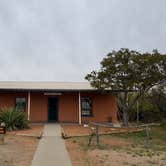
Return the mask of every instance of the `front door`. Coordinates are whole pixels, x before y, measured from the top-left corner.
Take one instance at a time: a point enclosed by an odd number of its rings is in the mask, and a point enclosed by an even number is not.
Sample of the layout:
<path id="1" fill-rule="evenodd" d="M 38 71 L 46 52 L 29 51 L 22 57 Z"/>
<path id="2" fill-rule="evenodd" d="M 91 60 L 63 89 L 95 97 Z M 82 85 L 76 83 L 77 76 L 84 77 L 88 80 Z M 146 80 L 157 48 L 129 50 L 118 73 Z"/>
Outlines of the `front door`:
<path id="1" fill-rule="evenodd" d="M 58 98 L 56 97 L 49 97 L 48 100 L 48 121 L 53 122 L 57 122 L 58 120 Z"/>

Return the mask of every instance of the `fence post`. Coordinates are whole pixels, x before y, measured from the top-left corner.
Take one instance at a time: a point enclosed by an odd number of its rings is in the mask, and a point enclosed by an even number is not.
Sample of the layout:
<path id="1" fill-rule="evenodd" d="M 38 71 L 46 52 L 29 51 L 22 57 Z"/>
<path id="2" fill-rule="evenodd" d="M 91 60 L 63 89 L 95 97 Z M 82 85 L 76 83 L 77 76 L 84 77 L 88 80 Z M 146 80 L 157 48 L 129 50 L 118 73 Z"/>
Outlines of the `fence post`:
<path id="1" fill-rule="evenodd" d="M 0 145 L 5 143 L 4 142 L 6 132 L 6 128 L 4 123 L 1 123 L 0 126 Z"/>
<path id="2" fill-rule="evenodd" d="M 99 127 L 100 126 L 96 125 L 96 144 L 99 145 L 99 132 L 98 134 L 99 130 L 98 132 Z"/>
<path id="3" fill-rule="evenodd" d="M 137 100 L 136 106 L 137 104 L 136 108 L 137 106 L 137 125 L 139 125 L 139 104 Z"/>
<path id="4" fill-rule="evenodd" d="M 146 128 L 146 147 L 149 147 L 150 145 L 150 141 L 149 143 L 150 137 L 150 129 L 147 125 Z"/>
<path id="5" fill-rule="evenodd" d="M 4 134 L 0 134 L 0 145 L 4 144 Z"/>

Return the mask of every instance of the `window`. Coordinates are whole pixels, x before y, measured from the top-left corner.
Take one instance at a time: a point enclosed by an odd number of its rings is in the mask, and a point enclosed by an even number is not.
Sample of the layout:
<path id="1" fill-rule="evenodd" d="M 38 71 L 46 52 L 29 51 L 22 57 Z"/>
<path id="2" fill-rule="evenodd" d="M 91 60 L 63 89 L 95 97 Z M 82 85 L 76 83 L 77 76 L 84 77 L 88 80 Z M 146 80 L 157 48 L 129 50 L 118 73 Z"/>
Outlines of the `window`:
<path id="1" fill-rule="evenodd" d="M 92 116 L 92 100 L 89 98 L 82 98 L 81 100 L 81 104 L 82 116 Z"/>
<path id="2" fill-rule="evenodd" d="M 26 99 L 24 98 L 16 98 L 16 109 L 20 111 L 25 111 L 26 107 Z"/>

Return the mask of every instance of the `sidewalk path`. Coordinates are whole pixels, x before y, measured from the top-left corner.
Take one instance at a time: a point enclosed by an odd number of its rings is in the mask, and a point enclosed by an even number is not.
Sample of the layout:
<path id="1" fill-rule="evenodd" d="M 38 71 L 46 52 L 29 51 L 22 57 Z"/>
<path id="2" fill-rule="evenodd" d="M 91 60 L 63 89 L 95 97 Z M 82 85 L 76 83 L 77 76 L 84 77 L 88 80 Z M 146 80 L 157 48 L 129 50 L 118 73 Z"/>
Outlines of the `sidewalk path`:
<path id="1" fill-rule="evenodd" d="M 42 139 L 40 141 L 34 156 L 31 166 L 71 166 L 71 162 L 68 155 L 65 145 L 64 141 L 61 137 L 61 128 L 59 124 L 46 124 L 44 128 L 44 131 Z"/>

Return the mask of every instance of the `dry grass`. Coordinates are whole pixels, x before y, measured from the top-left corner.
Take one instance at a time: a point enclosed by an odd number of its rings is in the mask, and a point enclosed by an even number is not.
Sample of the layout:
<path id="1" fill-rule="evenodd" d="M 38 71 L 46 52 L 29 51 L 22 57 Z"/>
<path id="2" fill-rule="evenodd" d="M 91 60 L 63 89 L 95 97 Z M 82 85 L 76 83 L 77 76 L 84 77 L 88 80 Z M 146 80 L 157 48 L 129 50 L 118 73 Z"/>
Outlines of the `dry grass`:
<path id="1" fill-rule="evenodd" d="M 139 133 L 120 134 L 106 135 L 100 136 L 100 145 L 96 147 L 95 137 L 93 140 L 92 145 L 88 148 L 88 137 L 77 137 L 66 140 L 66 145 L 70 155 L 72 162 L 74 166 L 100 166 L 102 165 L 107 166 L 111 165 L 112 166 L 121 166 L 125 165 L 136 166 L 148 165 L 146 166 L 157 165 L 164 166 L 166 162 L 166 133 L 165 126 L 159 126 L 157 127 L 152 127 L 150 132 L 151 138 L 150 143 L 150 147 L 146 149 L 145 144 L 146 136 L 145 131 L 137 132 Z"/>

